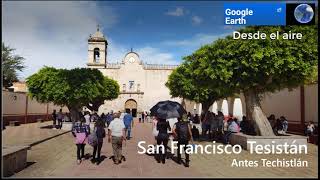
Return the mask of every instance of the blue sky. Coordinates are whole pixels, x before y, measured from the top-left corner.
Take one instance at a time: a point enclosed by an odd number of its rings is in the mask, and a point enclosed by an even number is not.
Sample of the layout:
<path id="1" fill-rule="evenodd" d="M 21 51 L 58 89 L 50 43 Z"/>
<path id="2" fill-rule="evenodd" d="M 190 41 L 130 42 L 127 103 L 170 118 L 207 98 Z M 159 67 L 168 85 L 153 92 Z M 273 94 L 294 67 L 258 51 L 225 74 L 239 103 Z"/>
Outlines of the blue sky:
<path id="1" fill-rule="evenodd" d="M 109 43 L 108 50 L 108 62 L 120 62 L 125 54 L 131 48 L 138 53 L 144 62 L 149 63 L 180 64 L 182 57 L 190 54 L 202 45 L 209 43 L 220 37 L 230 34 L 236 27 L 226 26 L 223 23 L 223 2 L 169 1 L 144 1 L 140 2 L 128 1 L 116 2 L 118 1 L 92 1 L 88 2 L 64 1 L 53 2 L 47 1 L 43 2 L 37 1 L 32 2 L 22 1 L 9 2 L 3 2 L 2 33 L 3 41 L 12 47 L 16 48 L 16 52 L 26 58 L 25 63 L 27 67 L 19 76 L 23 79 L 36 72 L 45 65 L 63 68 L 85 67 L 87 62 L 87 39 L 90 33 L 95 33 L 97 24 L 100 24 L 101 29 L 107 38 Z"/>

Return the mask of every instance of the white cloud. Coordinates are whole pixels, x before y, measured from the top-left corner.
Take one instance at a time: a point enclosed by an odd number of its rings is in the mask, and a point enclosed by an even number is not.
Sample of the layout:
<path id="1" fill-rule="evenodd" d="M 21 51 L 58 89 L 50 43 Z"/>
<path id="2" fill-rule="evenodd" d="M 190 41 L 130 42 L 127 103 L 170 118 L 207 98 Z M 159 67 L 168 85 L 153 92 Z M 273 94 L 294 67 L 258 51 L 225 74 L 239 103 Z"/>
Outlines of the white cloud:
<path id="1" fill-rule="evenodd" d="M 198 25 L 202 23 L 203 21 L 203 19 L 201 17 L 197 16 L 193 16 L 192 19 L 192 24 L 194 25 Z"/>
<path id="2" fill-rule="evenodd" d="M 173 54 L 161 52 L 159 49 L 148 46 L 145 47 L 141 48 L 140 48 L 135 51 L 139 54 L 141 60 L 146 63 L 151 64 L 165 64 L 174 65 L 178 64 L 178 62 L 174 60 Z"/>
<path id="3" fill-rule="evenodd" d="M 148 46 L 144 46 L 146 47 L 142 47 L 135 49 L 132 50 L 138 54 L 139 54 L 140 59 L 145 63 L 152 64 L 163 64 L 174 65 L 179 63 L 174 59 L 174 58 L 173 54 L 164 52 L 163 53 L 160 49 Z M 130 50 L 127 48 L 121 45 L 116 43 L 111 40 L 110 42 L 109 40 L 108 50 L 107 61 L 110 63 L 121 63 L 124 57 Z"/>
<path id="4" fill-rule="evenodd" d="M 201 34 L 197 34 L 189 39 L 179 40 L 171 40 L 162 42 L 163 45 L 176 46 L 182 47 L 181 46 L 194 48 L 195 47 L 199 47 L 202 45 L 208 44 L 211 43 L 219 38 L 220 38 L 224 37 L 230 34 L 228 33 L 220 34 L 216 35 L 210 34 L 203 34 L 199 33 Z"/>
<path id="5" fill-rule="evenodd" d="M 169 11 L 165 13 L 166 15 L 173 16 L 178 16 L 176 17 L 180 16 L 183 16 L 185 13 L 183 8 L 179 7 L 178 6 L 175 10 Z"/>
<path id="6" fill-rule="evenodd" d="M 120 63 L 123 59 L 125 55 L 128 51 L 128 49 L 123 46 L 119 44 L 118 44 L 111 39 L 109 40 L 108 41 L 108 46 L 107 55 L 107 59 L 108 63 Z"/>
<path id="7" fill-rule="evenodd" d="M 96 29 L 96 25 L 103 20 L 105 28 L 110 28 L 117 22 L 117 18 L 110 7 L 104 5 L 104 13 L 109 15 L 101 16 L 102 12 L 95 2 L 75 2 L 67 1 L 43 2 L 37 1 L 33 2 L 13 1 L 15 2 L 4 1 L 2 9 L 3 10 L 2 23 L 3 27 L 2 32 L 3 41 L 11 47 L 16 49 L 16 53 L 26 58 L 25 63 L 27 67 L 19 76 L 24 78 L 36 72 L 45 65 L 60 68 L 65 68 L 84 67 L 87 62 L 87 39 L 90 33 L 94 33 Z"/>
<path id="8" fill-rule="evenodd" d="M 140 59 L 145 63 L 152 64 L 163 64 L 174 65 L 179 63 L 174 59 L 174 55 L 170 53 L 166 52 L 163 52 L 158 48 L 153 47 L 149 46 L 145 46 L 135 49 L 132 50 L 138 54 L 139 54 Z M 123 60 L 126 54 L 130 51 L 129 47 L 123 45 L 113 41 L 114 40 L 110 39 L 108 41 L 108 50 L 107 59 L 108 63 L 121 63 Z"/>

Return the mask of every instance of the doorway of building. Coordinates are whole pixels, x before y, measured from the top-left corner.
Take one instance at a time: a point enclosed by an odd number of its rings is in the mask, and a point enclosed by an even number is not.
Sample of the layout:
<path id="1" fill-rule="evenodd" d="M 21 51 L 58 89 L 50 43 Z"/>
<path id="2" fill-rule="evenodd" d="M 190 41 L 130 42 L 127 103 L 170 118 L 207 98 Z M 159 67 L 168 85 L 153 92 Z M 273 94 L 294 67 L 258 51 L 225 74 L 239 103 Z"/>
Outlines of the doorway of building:
<path id="1" fill-rule="evenodd" d="M 137 102 L 135 100 L 131 99 L 130 99 L 126 101 L 125 104 L 125 111 L 126 113 L 130 113 L 133 117 L 137 117 Z"/>

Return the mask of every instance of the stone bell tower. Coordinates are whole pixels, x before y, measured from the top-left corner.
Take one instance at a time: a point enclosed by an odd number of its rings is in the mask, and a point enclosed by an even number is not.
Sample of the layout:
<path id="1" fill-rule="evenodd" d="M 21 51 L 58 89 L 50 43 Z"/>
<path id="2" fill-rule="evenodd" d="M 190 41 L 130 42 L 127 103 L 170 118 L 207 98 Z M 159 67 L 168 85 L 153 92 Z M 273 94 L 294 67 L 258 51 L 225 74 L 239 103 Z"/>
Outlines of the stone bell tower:
<path id="1" fill-rule="evenodd" d="M 97 31 L 92 35 L 90 34 L 88 41 L 88 61 L 87 66 L 91 68 L 105 68 L 107 63 L 107 47 L 108 43 L 107 40 L 100 30 L 99 25 L 97 27 Z"/>

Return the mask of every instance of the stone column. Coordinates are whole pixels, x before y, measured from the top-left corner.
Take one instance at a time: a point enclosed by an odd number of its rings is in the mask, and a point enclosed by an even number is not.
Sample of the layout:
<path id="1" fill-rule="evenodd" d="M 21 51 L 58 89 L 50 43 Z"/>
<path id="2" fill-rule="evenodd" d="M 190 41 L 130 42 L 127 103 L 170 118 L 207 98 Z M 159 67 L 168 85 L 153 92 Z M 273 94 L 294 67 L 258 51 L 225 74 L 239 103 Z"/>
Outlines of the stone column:
<path id="1" fill-rule="evenodd" d="M 212 104 L 211 109 L 211 111 L 215 113 L 217 113 L 217 109 L 218 109 L 217 105 L 217 101 L 216 101 Z"/>
<path id="2" fill-rule="evenodd" d="M 202 107 L 201 103 L 197 103 L 196 105 L 196 109 L 195 113 L 199 115 L 200 116 L 201 115 Z"/>
<path id="3" fill-rule="evenodd" d="M 222 107 L 223 99 L 215 102 L 217 102 L 217 111 L 222 111 Z"/>
<path id="4" fill-rule="evenodd" d="M 233 116 L 234 102 L 235 98 L 233 97 L 228 97 L 227 100 L 228 106 L 228 110 L 229 114 L 232 114 Z"/>
<path id="5" fill-rule="evenodd" d="M 242 114 L 246 116 L 247 116 L 246 113 L 246 105 L 245 98 L 243 93 L 240 93 L 240 98 L 242 106 Z"/>

